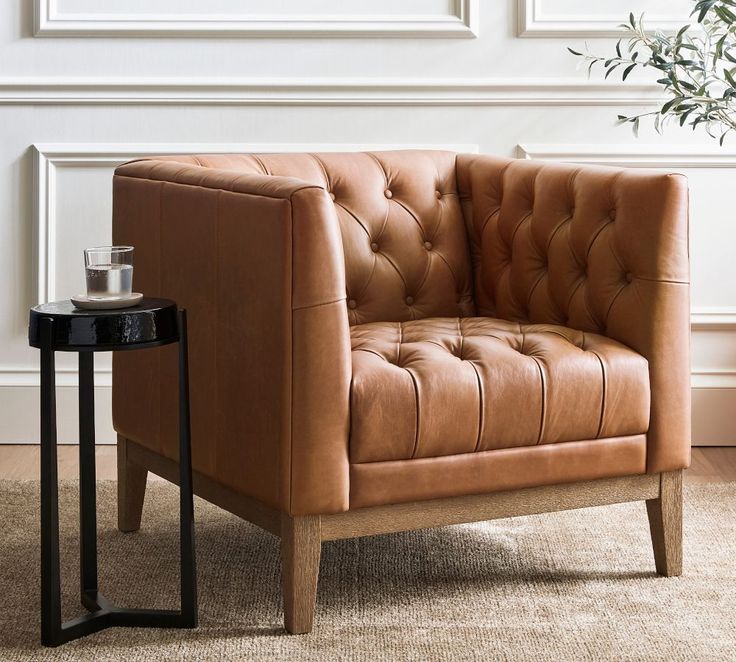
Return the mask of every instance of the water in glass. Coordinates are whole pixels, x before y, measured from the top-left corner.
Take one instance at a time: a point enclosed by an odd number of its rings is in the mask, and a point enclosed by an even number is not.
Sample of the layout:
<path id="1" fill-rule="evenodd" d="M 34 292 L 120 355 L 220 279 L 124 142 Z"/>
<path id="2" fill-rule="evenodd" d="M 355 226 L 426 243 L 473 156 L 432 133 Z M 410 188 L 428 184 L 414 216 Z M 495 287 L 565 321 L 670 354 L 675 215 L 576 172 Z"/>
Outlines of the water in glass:
<path id="1" fill-rule="evenodd" d="M 133 267 L 129 264 L 95 264 L 86 267 L 86 274 L 87 294 L 89 298 L 100 298 L 123 297 L 131 294 L 132 288 Z"/>

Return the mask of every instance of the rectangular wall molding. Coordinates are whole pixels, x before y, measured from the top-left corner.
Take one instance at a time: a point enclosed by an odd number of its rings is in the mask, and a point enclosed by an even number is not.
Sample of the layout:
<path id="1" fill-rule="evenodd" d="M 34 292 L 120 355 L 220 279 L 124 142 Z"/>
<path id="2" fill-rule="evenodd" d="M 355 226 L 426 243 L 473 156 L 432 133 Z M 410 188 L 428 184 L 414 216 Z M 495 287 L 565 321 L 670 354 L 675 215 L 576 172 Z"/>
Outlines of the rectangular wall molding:
<path id="1" fill-rule="evenodd" d="M 101 2 L 90 3 L 89 11 L 64 12 L 58 0 L 34 0 L 34 35 L 42 37 L 229 37 L 257 38 L 262 37 L 307 38 L 384 37 L 414 38 L 474 38 L 478 36 L 478 0 L 453 0 L 450 13 L 442 14 L 397 13 L 393 14 L 369 13 L 356 14 L 321 13 L 289 15 L 234 12 L 224 15 L 208 13 L 195 14 L 172 11 L 154 15 L 143 12 L 119 13 L 105 12 Z"/>
<path id="2" fill-rule="evenodd" d="M 285 79 L 279 78 L 228 79 L 144 78 L 131 79 L 61 78 L 0 78 L 0 105 L 76 105 L 80 106 L 161 105 L 185 106 L 214 105 L 258 106 L 263 105 L 296 106 L 545 106 L 656 106 L 663 100 L 661 87 L 647 83 L 625 83 L 589 81 L 582 77 L 535 79 L 467 78 L 448 79 L 356 78 L 352 79 L 320 78 Z"/>
<path id="3" fill-rule="evenodd" d="M 592 13 L 578 12 L 563 15 L 545 12 L 543 0 L 517 0 L 518 37 L 537 37 L 546 38 L 550 37 L 578 39 L 587 38 L 621 37 L 623 32 L 619 25 L 626 22 L 630 10 L 628 6 L 622 5 L 621 11 L 614 16 L 609 16 Z M 645 22 L 650 31 L 672 32 L 690 22 L 688 11 L 661 15 L 653 15 Z"/>

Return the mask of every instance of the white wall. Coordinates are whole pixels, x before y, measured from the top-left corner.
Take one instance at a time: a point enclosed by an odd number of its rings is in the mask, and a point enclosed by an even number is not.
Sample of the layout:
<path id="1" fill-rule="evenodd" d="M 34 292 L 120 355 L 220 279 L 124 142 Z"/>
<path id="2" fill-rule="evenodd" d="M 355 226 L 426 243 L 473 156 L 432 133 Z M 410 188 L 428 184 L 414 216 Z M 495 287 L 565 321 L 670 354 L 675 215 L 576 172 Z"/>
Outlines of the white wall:
<path id="1" fill-rule="evenodd" d="M 686 17 L 689 0 L 630 0 L 624 10 L 619 0 L 348 0 L 105 0 L 3 0 L 0 7 L 0 442 L 37 442 L 38 354 L 26 346 L 27 308 L 46 297 L 64 298 L 83 290 L 82 247 L 110 240 L 110 175 L 115 164 L 145 153 L 433 145 L 501 154 L 657 167 L 685 172 L 691 179 L 693 195 L 693 376 L 696 443 L 736 443 L 736 260 L 731 259 L 736 233 L 731 214 L 736 145 L 719 150 L 702 136 L 673 130 L 663 138 L 645 128 L 639 140 L 613 122 L 617 113 L 641 111 L 660 95 L 646 78 L 632 78 L 625 84 L 588 82 L 564 46 L 580 47 L 586 38 L 596 50 L 611 51 L 611 33 L 628 12 L 647 9 L 660 27 L 675 25 Z M 60 356 L 60 440 L 74 442 L 76 425 L 74 356 Z M 99 355 L 98 360 L 98 439 L 109 442 L 109 358 Z"/>

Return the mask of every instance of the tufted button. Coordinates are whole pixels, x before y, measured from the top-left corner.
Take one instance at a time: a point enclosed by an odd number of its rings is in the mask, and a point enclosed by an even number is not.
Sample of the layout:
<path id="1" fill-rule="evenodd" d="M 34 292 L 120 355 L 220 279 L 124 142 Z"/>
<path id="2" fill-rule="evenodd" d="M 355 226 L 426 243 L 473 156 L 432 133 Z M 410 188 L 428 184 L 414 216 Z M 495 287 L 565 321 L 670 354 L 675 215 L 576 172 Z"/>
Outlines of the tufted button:
<path id="1" fill-rule="evenodd" d="M 336 197 L 334 193 L 330 191 L 329 194 L 329 196 L 333 202 L 336 198 Z"/>
<path id="2" fill-rule="evenodd" d="M 387 188 L 384 192 L 385 197 L 389 199 L 391 199 L 393 196 L 392 191 L 388 189 Z"/>
<path id="3" fill-rule="evenodd" d="M 441 199 L 443 194 L 442 193 L 441 191 L 437 190 L 435 191 L 435 195 L 437 199 Z"/>
<path id="4" fill-rule="evenodd" d="M 429 251 L 432 250 L 433 246 L 433 244 L 429 241 L 425 241 L 424 244 L 423 243 L 425 249 Z"/>
<path id="5" fill-rule="evenodd" d="M 414 302 L 414 298 L 411 296 L 407 296 L 405 300 L 407 305 L 412 305 Z"/>
<path id="6" fill-rule="evenodd" d="M 613 209 L 609 212 L 609 216 L 611 220 L 615 220 L 616 218 L 616 211 L 617 210 Z"/>
<path id="7" fill-rule="evenodd" d="M 573 205 L 570 209 L 569 214 L 571 217 L 574 216 L 575 211 L 575 207 Z"/>
<path id="8" fill-rule="evenodd" d="M 373 252 L 377 252 L 379 249 L 379 247 L 377 243 L 376 242 L 372 242 L 370 245 L 371 249 Z"/>
<path id="9" fill-rule="evenodd" d="M 625 278 L 628 283 L 630 283 L 633 281 L 634 277 L 630 272 L 628 272 L 625 274 Z"/>
<path id="10" fill-rule="evenodd" d="M 351 299 L 351 300 L 348 301 L 347 304 L 350 309 L 356 309 L 357 307 L 357 303 L 356 301 Z"/>

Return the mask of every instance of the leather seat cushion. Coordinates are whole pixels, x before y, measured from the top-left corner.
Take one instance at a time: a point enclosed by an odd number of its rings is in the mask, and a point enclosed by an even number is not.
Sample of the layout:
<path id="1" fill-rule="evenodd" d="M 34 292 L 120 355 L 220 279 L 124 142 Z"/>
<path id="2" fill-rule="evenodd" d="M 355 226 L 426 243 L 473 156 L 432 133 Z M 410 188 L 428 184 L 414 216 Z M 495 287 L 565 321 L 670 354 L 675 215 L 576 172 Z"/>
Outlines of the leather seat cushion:
<path id="1" fill-rule="evenodd" d="M 360 463 L 433 457 L 524 446 L 642 434 L 648 431 L 650 404 L 648 362 L 639 354 L 610 338 L 554 325 L 525 325 L 487 317 L 470 318 L 429 318 L 404 322 L 374 322 L 351 327 L 352 360 L 350 461 Z"/>

